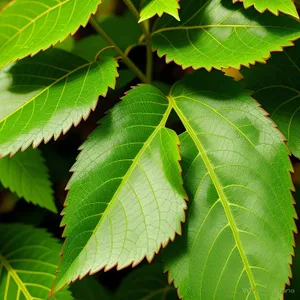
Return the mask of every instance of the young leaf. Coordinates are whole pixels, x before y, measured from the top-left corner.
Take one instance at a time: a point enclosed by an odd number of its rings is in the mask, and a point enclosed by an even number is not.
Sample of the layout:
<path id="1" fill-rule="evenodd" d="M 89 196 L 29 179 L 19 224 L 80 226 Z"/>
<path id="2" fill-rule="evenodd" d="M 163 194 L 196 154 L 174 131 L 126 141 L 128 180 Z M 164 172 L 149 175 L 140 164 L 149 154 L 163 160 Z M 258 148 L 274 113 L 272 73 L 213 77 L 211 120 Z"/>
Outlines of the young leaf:
<path id="1" fill-rule="evenodd" d="M 266 110 L 270 113 L 270 117 L 274 120 L 287 139 L 288 145 L 295 156 L 300 157 L 300 112 L 300 59 L 299 55 L 300 47 L 300 43 L 299 41 L 295 43 L 295 47 L 285 49 L 284 53 L 274 53 L 268 61 L 266 65 L 257 65 L 250 69 L 243 69 L 241 73 L 245 76 L 244 80 L 246 87 L 254 91 L 253 97 L 259 101 Z"/>
<path id="2" fill-rule="evenodd" d="M 12 158 L 6 157 L 0 159 L 0 181 L 3 185 L 5 187 L 16 193 L 20 198 L 24 197 L 25 200 L 46 208 L 53 212 L 57 212 L 53 197 L 53 192 L 51 188 L 51 184 L 48 177 L 48 171 L 43 159 L 39 150 L 35 149 L 29 149 L 24 152 L 19 152 L 14 156 Z"/>
<path id="3" fill-rule="evenodd" d="M 67 237 L 63 248 L 62 259 L 55 283 L 54 291 L 58 290 L 68 283 L 84 276 L 88 273 L 94 273 L 104 268 L 108 270 L 116 266 L 120 269 L 132 264 L 136 265 L 146 257 L 150 262 L 159 250 L 167 245 L 170 239 L 174 240 L 175 234 L 181 232 L 181 224 L 185 218 L 184 211 L 186 207 L 185 196 L 182 184 L 179 162 L 180 158 L 178 151 L 178 138 L 175 132 L 164 127 L 172 108 L 165 97 L 157 88 L 150 85 L 142 85 L 130 91 L 121 103 L 117 105 L 103 121 L 101 126 L 95 130 L 81 148 L 81 152 L 76 163 L 72 169 L 74 173 L 68 187 L 70 189 L 63 213 L 62 225 L 66 225 L 63 235 Z"/>
<path id="4" fill-rule="evenodd" d="M 175 84 L 169 98 L 187 131 L 181 136 L 184 182 L 191 200 L 188 217 L 188 226 L 184 226 L 184 234 L 165 250 L 164 256 L 166 267 L 179 292 L 180 297 L 186 300 L 203 299 L 279 299 L 290 274 L 290 265 L 294 242 L 293 232 L 296 228 L 293 220 L 296 216 L 290 191 L 293 187 L 289 172 L 292 168 L 288 156 L 289 152 L 279 132 L 253 99 L 241 87 L 238 83 L 218 72 L 209 73 L 202 71 Z"/>
<path id="5" fill-rule="evenodd" d="M 180 7 L 178 2 L 180 1 L 178 0 L 145 0 L 142 8 L 140 14 L 140 18 L 139 22 L 142 22 L 156 15 L 160 16 L 161 17 L 165 12 L 173 17 L 178 21 L 180 20 L 179 17 L 178 11 Z"/>
<path id="6" fill-rule="evenodd" d="M 112 299 L 112 297 L 108 291 L 93 277 L 92 276 L 88 276 L 81 280 L 75 282 L 71 287 L 72 292 L 75 298 L 75 299 L 82 300 L 108 300 Z"/>
<path id="7" fill-rule="evenodd" d="M 167 275 L 164 276 L 162 266 L 159 264 L 153 264 L 149 265 L 145 265 L 129 274 L 122 282 L 120 286 L 117 291 L 115 299 L 118 300 L 127 300 L 129 299 L 134 300 L 138 299 L 161 300 L 174 300 L 178 299 L 176 290 L 173 286 L 168 284 Z"/>
<path id="8" fill-rule="evenodd" d="M 0 72 L 0 89 L 2 93 L 0 100 L 1 107 L 0 118 L 0 156 L 16 153 L 20 149 L 24 150 L 30 146 L 37 147 L 43 140 L 47 143 L 53 136 L 56 140 L 61 134 L 65 134 L 74 123 L 75 127 L 81 120 L 87 118 L 91 110 L 95 109 L 99 95 L 105 95 L 109 87 L 115 87 L 115 79 L 118 75 L 117 70 L 117 62 L 109 56 L 99 61 L 89 62 L 72 54 L 56 49 L 50 49 L 49 51 L 43 52 L 34 57 L 23 60 L 11 65 Z"/>
<path id="9" fill-rule="evenodd" d="M 138 43 L 139 38 L 142 34 L 140 27 L 137 23 L 136 19 L 129 11 L 122 16 L 115 16 L 115 15 L 103 17 L 98 20 L 101 26 L 104 30 L 117 45 L 124 51 L 130 46 Z M 95 57 L 100 50 L 110 45 L 98 34 L 94 34 L 82 39 L 76 43 L 72 52 L 88 60 L 93 61 Z M 109 54 L 113 56 L 118 55 L 114 49 L 108 49 L 104 51 L 105 55 Z"/>
<path id="10" fill-rule="evenodd" d="M 52 238 L 47 232 L 42 229 L 36 229 L 30 226 L 26 225 L 13 224 L 9 225 L 5 224 L 0 224 L 0 234 L 1 238 L 0 249 L 0 299 L 6 300 L 19 299 L 30 300 L 47 299 L 49 294 L 57 265 L 59 261 L 59 253 L 61 246 L 56 239 Z M 65 289 L 50 299 L 55 300 L 72 300 L 73 298 L 68 290 Z"/>
<path id="11" fill-rule="evenodd" d="M 64 0 L 60 1 L 52 0 L 38 0 L 29 3 L 27 0 L 18 0 L 12 2 L 12 4 L 7 6 L 0 14 L 0 26 L 1 30 L 0 39 L 0 69 L 11 62 L 25 57 L 29 55 L 33 55 L 40 51 L 46 49 L 60 41 L 64 40 L 69 34 L 74 34 L 81 25 L 86 25 L 90 15 L 94 13 L 102 0 L 77 1 L 75 0 Z"/>
<path id="12" fill-rule="evenodd" d="M 232 4 L 232 0 L 201 0 L 195 1 L 185 0 L 181 0 L 181 22 L 177 22 L 170 17 L 166 16 L 159 20 L 153 33 L 153 49 L 158 51 L 159 56 L 166 55 L 166 62 L 173 60 L 184 68 L 190 67 L 197 68 L 205 68 L 209 70 L 213 67 L 218 69 L 232 67 L 239 68 L 241 64 L 246 65 L 253 64 L 257 61 L 264 62 L 265 58 L 269 57 L 271 51 L 281 51 L 282 47 L 293 45 L 291 41 L 300 37 L 300 22 L 292 18 L 282 15 L 276 17 L 270 13 L 260 14 L 253 8 L 246 10 L 242 9 L 241 6 Z"/>
<path id="13" fill-rule="evenodd" d="M 298 17 L 297 9 L 296 9 L 295 5 L 292 0 L 274 0 L 270 1 L 266 0 L 233 0 L 233 3 L 238 2 L 243 2 L 245 7 L 247 8 L 253 5 L 258 11 L 262 13 L 266 10 L 270 11 L 276 15 L 278 15 L 280 11 L 292 16 L 297 17 Z"/>

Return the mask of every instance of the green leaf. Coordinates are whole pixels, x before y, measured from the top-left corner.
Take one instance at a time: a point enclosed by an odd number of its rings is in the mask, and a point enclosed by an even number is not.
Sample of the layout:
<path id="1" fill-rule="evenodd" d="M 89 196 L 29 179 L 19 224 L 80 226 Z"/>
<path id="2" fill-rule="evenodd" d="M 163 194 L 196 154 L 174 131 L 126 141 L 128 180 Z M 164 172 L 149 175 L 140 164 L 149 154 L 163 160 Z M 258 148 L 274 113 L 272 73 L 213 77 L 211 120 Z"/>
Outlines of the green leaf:
<path id="1" fill-rule="evenodd" d="M 130 46 L 138 43 L 139 38 L 142 34 L 140 27 L 137 23 L 136 19 L 130 12 L 126 12 L 123 16 L 115 16 L 115 15 L 103 17 L 98 20 L 101 25 L 103 29 L 118 46 L 124 51 Z M 93 61 L 100 50 L 106 47 L 110 46 L 99 34 L 95 34 L 82 39 L 76 43 L 73 52 L 74 53 L 88 60 Z M 109 55 L 116 56 L 117 54 L 114 49 L 109 49 L 104 52 L 105 55 Z"/>
<path id="2" fill-rule="evenodd" d="M 300 37 L 300 22 L 285 15 L 275 16 L 270 13 L 260 14 L 253 8 L 246 10 L 242 9 L 242 4 L 233 5 L 231 0 L 201 0 L 195 1 L 185 0 L 181 0 L 181 22 L 177 22 L 170 17 L 165 16 L 159 20 L 152 35 L 153 37 L 153 49 L 157 51 L 159 56 L 166 55 L 166 61 L 168 62 L 173 60 L 184 68 L 190 67 L 197 68 L 205 68 L 209 70 L 213 67 L 218 69 L 232 67 L 238 68 L 242 65 L 246 65 L 253 64 L 257 61 L 264 62 L 264 59 L 268 57 L 271 51 L 282 51 L 282 47 L 293 45 L 291 41 Z"/>
<path id="3" fill-rule="evenodd" d="M 295 47 L 285 49 L 284 53 L 274 53 L 265 65 L 257 65 L 249 69 L 243 69 L 242 73 L 245 77 L 244 82 L 247 88 L 254 91 L 253 97 L 266 109 L 270 116 L 276 123 L 281 131 L 287 138 L 288 145 L 294 155 L 300 158 L 300 70 L 300 59 L 299 55 L 300 47 L 300 41 L 296 42 Z"/>
<path id="4" fill-rule="evenodd" d="M 293 230 L 296 230 L 294 220 L 296 216 L 290 191 L 293 187 L 289 172 L 292 168 L 288 156 L 289 152 L 280 134 L 258 105 L 238 83 L 218 72 L 207 73 L 203 70 L 175 84 L 169 98 L 187 131 L 180 137 L 184 181 L 190 200 L 187 226 L 184 226 L 183 236 L 178 238 L 164 251 L 165 269 L 170 271 L 169 281 L 173 280 L 181 298 L 186 300 L 215 299 L 229 300 L 242 299 L 279 299 L 291 273 L 289 265 L 292 259 L 294 241 Z"/>
<path id="5" fill-rule="evenodd" d="M 153 16 L 157 15 L 161 17 L 164 13 L 166 13 L 172 16 L 178 21 L 180 20 L 179 16 L 178 11 L 180 7 L 178 2 L 180 1 L 178 0 L 145 0 L 142 8 L 140 14 L 140 18 L 139 22 L 141 22 L 153 17 Z"/>
<path id="6" fill-rule="evenodd" d="M 0 299 L 7 300 L 19 299 L 30 300 L 43 300 L 48 298 L 57 265 L 59 261 L 59 253 L 61 246 L 59 242 L 43 229 L 36 229 L 31 226 L 16 224 L 0 224 L 0 234 L 1 238 L 0 251 Z M 55 300 L 72 300 L 73 298 L 68 290 L 65 289 L 50 299 Z"/>
<path id="7" fill-rule="evenodd" d="M 69 34 L 74 34 L 82 24 L 85 27 L 91 14 L 95 13 L 98 6 L 102 0 L 91 0 L 87 1 L 67 0 L 58 1 L 54 0 L 37 0 L 33 2 L 28 2 L 28 0 L 17 0 L 2 11 L 0 15 L 0 26 L 1 30 L 0 39 L 0 69 L 11 62 L 25 57 L 29 55 L 33 55 L 40 51 L 46 49 L 60 41 L 64 40 Z"/>
<path id="8" fill-rule="evenodd" d="M 25 200 L 32 203 L 48 209 L 53 212 L 57 212 L 53 197 L 53 193 L 49 179 L 48 171 L 43 159 L 39 150 L 35 149 L 29 149 L 24 152 L 19 152 L 11 158 L 7 157 L 0 159 L 0 180 L 4 187 L 8 188 L 13 192 L 15 192 L 20 198 L 24 197 Z"/>
<path id="9" fill-rule="evenodd" d="M 93 277 L 89 276 L 81 280 L 77 281 L 72 285 L 71 284 L 71 289 L 76 300 L 108 300 L 112 299 L 112 297 L 108 291 Z"/>
<path id="10" fill-rule="evenodd" d="M 43 141 L 48 142 L 53 136 L 56 140 L 61 134 L 65 134 L 74 123 L 75 127 L 81 120 L 87 118 L 91 110 L 95 109 L 99 95 L 105 95 L 109 87 L 114 87 L 117 74 L 117 62 L 109 56 L 99 61 L 89 62 L 72 54 L 56 49 L 50 49 L 49 51 L 43 52 L 34 57 L 23 60 L 9 66 L 0 72 L 0 89 L 1 93 L 0 104 L 0 156 L 16 153 L 20 149 L 24 150 L 32 144 L 34 148 Z"/>
<path id="11" fill-rule="evenodd" d="M 298 17 L 298 15 L 297 10 L 293 1 L 294 0 L 274 0 L 270 1 L 266 0 L 233 0 L 233 3 L 238 2 L 243 2 L 245 7 L 247 8 L 253 5 L 260 13 L 265 12 L 263 11 L 268 10 L 270 11 L 276 15 L 278 15 L 280 11 L 292 16 L 297 17 Z"/>
<path id="12" fill-rule="evenodd" d="M 0 11 L 5 8 L 5 6 L 9 4 L 9 3 L 13 1 L 11 0 L 1 0 L 0 5 Z"/>
<path id="13" fill-rule="evenodd" d="M 172 108 L 165 97 L 157 88 L 150 85 L 142 85 L 130 91 L 121 103 L 117 105 L 103 121 L 101 126 L 93 132 L 81 148 L 81 152 L 76 163 L 72 169 L 74 173 L 68 187 L 70 189 L 63 213 L 62 225 L 67 225 L 63 235 L 67 237 L 63 249 L 63 256 L 55 284 L 54 291 L 58 290 L 68 283 L 82 277 L 88 273 L 94 273 L 101 269 L 109 270 L 115 266 L 120 269 L 132 264 L 137 265 L 146 257 L 150 262 L 157 252 L 168 244 L 169 240 L 173 240 L 176 233 L 181 233 L 181 224 L 185 219 L 185 193 L 183 189 L 179 164 L 178 138 L 175 132 L 164 127 Z"/>
<path id="14" fill-rule="evenodd" d="M 125 277 L 117 291 L 115 299 L 118 300 L 129 300 L 127 299 L 136 300 L 140 299 L 159 300 L 177 300 L 177 294 L 176 290 L 173 286 L 168 284 L 167 275 L 164 276 L 162 266 L 159 264 L 155 263 L 150 265 L 145 265 L 136 270 L 135 270 L 126 277 Z"/>

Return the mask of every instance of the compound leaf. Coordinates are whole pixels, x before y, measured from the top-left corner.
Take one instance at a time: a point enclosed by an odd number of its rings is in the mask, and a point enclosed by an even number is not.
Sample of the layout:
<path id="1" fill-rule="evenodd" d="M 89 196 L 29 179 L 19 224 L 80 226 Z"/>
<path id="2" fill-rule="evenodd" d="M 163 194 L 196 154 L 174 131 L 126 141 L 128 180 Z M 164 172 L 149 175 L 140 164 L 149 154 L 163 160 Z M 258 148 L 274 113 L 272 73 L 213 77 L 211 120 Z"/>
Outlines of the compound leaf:
<path id="1" fill-rule="evenodd" d="M 263 107 L 269 113 L 271 118 L 275 121 L 282 133 L 286 136 L 289 148 L 295 156 L 300 157 L 300 70 L 300 59 L 299 55 L 300 47 L 300 43 L 299 41 L 295 43 L 295 47 L 285 49 L 284 53 L 274 53 L 265 66 L 259 64 L 249 69 L 243 69 L 242 73 L 245 77 L 244 82 L 247 88 L 254 91 L 253 97 L 258 100 Z"/>
<path id="2" fill-rule="evenodd" d="M 140 18 L 139 22 L 141 22 L 153 17 L 154 15 L 162 16 L 163 13 L 167 13 L 173 17 L 178 21 L 179 21 L 179 16 L 178 11 L 180 7 L 178 2 L 180 1 L 178 0 L 145 0 L 142 8 L 140 14 Z"/>
<path id="3" fill-rule="evenodd" d="M 72 54 L 56 49 L 51 49 L 35 56 L 18 62 L 7 67 L 0 72 L 0 89 L 2 93 L 0 100 L 0 156 L 16 153 L 20 149 L 24 150 L 32 144 L 36 148 L 43 140 L 47 143 L 53 136 L 56 140 L 61 134 L 65 134 L 74 123 L 75 127 L 81 120 L 87 118 L 91 110 L 95 109 L 99 95 L 105 95 L 109 87 L 115 87 L 115 79 L 118 75 L 117 70 L 117 62 L 111 57 L 106 57 L 99 61 L 89 62 Z"/>
<path id="4" fill-rule="evenodd" d="M 233 3 L 238 2 L 243 2 L 245 7 L 247 8 L 253 5 L 258 11 L 262 13 L 266 10 L 268 10 L 277 15 L 279 14 L 279 10 L 289 15 L 296 17 L 298 17 L 298 15 L 297 10 L 293 1 L 294 0 L 274 0 L 270 1 L 266 0 L 233 0 Z"/>
<path id="5" fill-rule="evenodd" d="M 213 67 L 218 69 L 231 67 L 240 68 L 240 65 L 246 65 L 253 64 L 257 61 L 264 62 L 264 59 L 269 57 L 271 51 L 282 51 L 282 47 L 293 45 L 291 41 L 300 37 L 300 22 L 285 15 L 275 16 L 270 13 L 260 14 L 253 8 L 245 10 L 238 5 L 233 5 L 231 0 L 201 0 L 195 1 L 185 0 L 181 0 L 181 23 L 168 16 L 162 17 L 158 22 L 152 34 L 153 38 L 153 49 L 157 51 L 159 56 L 166 55 L 167 62 L 173 60 L 184 68 L 190 67 L 197 68 L 205 68 L 209 70 Z"/>
<path id="6" fill-rule="evenodd" d="M 63 213 L 62 225 L 66 225 L 64 233 L 66 237 L 62 259 L 55 283 L 54 291 L 58 290 L 68 283 L 82 277 L 88 273 L 94 273 L 103 268 L 107 270 L 115 266 L 120 269 L 132 264 L 137 265 L 145 256 L 150 262 L 159 250 L 167 245 L 170 239 L 174 240 L 175 234 L 181 232 L 181 224 L 185 218 L 185 193 L 183 189 L 179 163 L 178 138 L 175 132 L 164 127 L 172 108 L 163 93 L 155 87 L 150 85 L 142 85 L 130 91 L 121 103 L 117 105 L 82 146 L 82 150 L 72 170 L 74 174 L 68 186 L 70 190 Z"/>
<path id="7" fill-rule="evenodd" d="M 16 224 L 0 224 L 0 234 L 1 238 L 0 251 L 0 299 L 6 300 L 19 299 L 30 300 L 47 299 L 50 291 L 54 276 L 59 260 L 59 254 L 61 246 L 59 242 L 43 229 L 36 229 L 31 226 Z M 64 289 L 56 295 L 51 298 L 51 300 L 72 300 L 73 298 L 68 290 Z"/>
<path id="8" fill-rule="evenodd" d="M 0 69 L 11 62 L 25 57 L 29 55 L 33 55 L 40 51 L 46 49 L 60 41 L 64 40 L 69 34 L 74 34 L 81 25 L 86 25 L 91 14 L 95 12 L 102 0 L 89 0 L 85 1 L 67 0 L 38 0 L 34 1 L 22 0 L 15 0 L 0 13 L 0 26 L 1 30 L 0 37 Z"/>
<path id="9" fill-rule="evenodd" d="M 46 208 L 54 212 L 57 212 L 54 201 L 53 194 L 48 176 L 48 171 L 43 159 L 39 150 L 35 149 L 29 149 L 24 152 L 19 152 L 14 156 L 12 158 L 6 157 L 0 159 L 0 180 L 3 186 L 14 192 L 21 198 L 23 197 L 25 200 Z"/>
<path id="10" fill-rule="evenodd" d="M 227 300 L 240 299 L 282 299 L 282 293 L 291 273 L 289 265 L 292 259 L 294 240 L 293 232 L 296 228 L 293 220 L 296 216 L 290 191 L 293 187 L 290 176 L 291 164 L 288 156 L 289 152 L 279 132 L 258 105 L 238 83 L 218 72 L 207 73 L 204 70 L 175 84 L 169 98 L 187 131 L 181 137 L 182 158 L 184 182 L 191 200 L 187 224 L 184 228 L 183 236 L 178 238 L 164 252 L 166 268 L 184 300 L 218 299 Z"/>
<path id="11" fill-rule="evenodd" d="M 176 300 L 178 299 L 176 290 L 173 286 L 168 284 L 167 275 L 163 274 L 163 267 L 159 264 L 155 263 L 150 265 L 145 265 L 134 271 L 125 277 L 117 291 L 115 299 L 118 300 L 129 300 L 127 299 L 136 300 L 140 299 L 159 300 Z"/>

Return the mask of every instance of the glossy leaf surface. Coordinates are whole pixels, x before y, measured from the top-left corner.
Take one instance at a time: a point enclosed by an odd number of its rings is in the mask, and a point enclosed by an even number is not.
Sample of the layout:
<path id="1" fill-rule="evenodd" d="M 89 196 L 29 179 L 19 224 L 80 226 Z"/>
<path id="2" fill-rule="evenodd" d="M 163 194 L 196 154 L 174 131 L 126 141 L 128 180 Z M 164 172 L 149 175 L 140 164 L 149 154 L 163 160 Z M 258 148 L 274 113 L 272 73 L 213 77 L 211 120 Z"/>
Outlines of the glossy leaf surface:
<path id="1" fill-rule="evenodd" d="M 61 246 L 56 239 L 52 238 L 49 233 L 42 229 L 36 229 L 27 225 L 13 224 L 9 225 L 5 224 L 0 224 L 0 234 L 1 238 L 0 251 L 0 299 L 7 300 L 40 300 L 48 299 L 51 286 L 59 259 L 59 253 Z M 68 290 L 63 290 L 51 298 L 51 300 L 72 300 L 73 298 Z"/>
<path id="2" fill-rule="evenodd" d="M 242 65 L 254 64 L 257 60 L 263 62 L 265 58 L 269 57 L 271 51 L 281 51 L 283 46 L 293 45 L 291 41 L 300 37 L 300 22 L 290 17 L 283 15 L 277 17 L 270 13 L 261 14 L 253 8 L 246 10 L 242 7 L 242 4 L 232 4 L 232 0 L 201 0 L 197 1 L 181 0 L 180 2 L 181 8 L 180 12 L 181 22 L 178 22 L 171 17 L 167 16 L 163 16 L 158 22 L 153 33 L 153 49 L 157 51 L 159 56 L 166 55 L 166 61 L 168 62 L 173 60 L 184 68 L 190 67 L 197 68 L 205 68 L 209 70 L 213 67 L 218 69 L 232 67 L 238 68 Z"/>
<path id="3" fill-rule="evenodd" d="M 0 104 L 1 108 L 0 115 L 0 156 L 16 153 L 20 149 L 24 150 L 30 146 L 37 147 L 43 140 L 47 143 L 53 136 L 56 140 L 61 134 L 65 134 L 72 125 L 76 125 L 83 119 L 87 118 L 91 110 L 95 109 L 98 100 L 98 96 L 106 94 L 109 87 L 115 88 L 115 79 L 118 75 L 116 62 L 111 56 L 98 61 L 90 62 L 69 53 L 56 49 L 51 49 L 34 57 L 23 60 L 9 66 L 0 72 L 0 87 L 1 93 Z"/>
<path id="4" fill-rule="evenodd" d="M 0 158 L 0 181 L 3 186 L 10 189 L 11 191 L 16 193 L 20 198 L 24 197 L 25 200 L 32 203 L 48 209 L 56 213 L 56 207 L 54 202 L 53 191 L 52 191 L 47 168 L 39 150 L 35 149 L 29 149 L 24 152 L 19 152 L 11 158 L 9 157 Z"/>
<path id="5" fill-rule="evenodd" d="M 165 12 L 173 17 L 178 21 L 179 21 L 179 16 L 178 11 L 180 7 L 178 2 L 180 1 L 178 0 L 146 0 L 143 2 L 143 6 L 140 13 L 140 18 L 139 22 L 145 21 L 146 20 L 156 15 L 157 15 L 161 17 Z"/>
<path id="6" fill-rule="evenodd" d="M 284 53 L 274 53 L 268 61 L 266 65 L 257 65 L 250 69 L 243 69 L 242 72 L 245 77 L 244 82 L 247 88 L 254 91 L 253 97 L 257 100 L 270 115 L 270 116 L 276 123 L 281 131 L 287 139 L 288 145 L 295 156 L 300 157 L 300 59 L 299 55 L 300 51 L 300 42 L 298 41 L 294 47 L 285 49 Z"/>
<path id="7" fill-rule="evenodd" d="M 167 245 L 170 239 L 174 240 L 175 234 L 181 232 L 181 223 L 185 218 L 184 211 L 186 207 L 184 190 L 183 190 L 179 163 L 178 138 L 175 132 L 164 127 L 172 108 L 166 97 L 156 88 L 150 85 L 142 85 L 130 91 L 121 103 L 116 106 L 82 146 L 82 150 L 72 170 L 74 174 L 68 186 L 70 190 L 65 206 L 62 224 L 66 225 L 64 233 L 66 240 L 63 249 L 63 255 L 55 284 L 54 291 L 58 290 L 71 281 L 104 268 L 107 270 L 116 266 L 120 269 L 132 264 L 136 265 L 146 257 L 150 262 L 159 250 Z"/>
<path id="8" fill-rule="evenodd" d="M 125 277 L 117 291 L 115 298 L 117 300 L 129 300 L 127 299 L 136 300 L 140 299 L 157 300 L 176 300 L 178 299 L 176 290 L 173 286 L 168 284 L 167 275 L 163 274 L 163 270 L 161 264 L 154 263 L 150 265 L 145 265 L 134 271 Z"/>
<path id="9" fill-rule="evenodd" d="M 15 0 L 0 13 L 0 69 L 11 62 L 25 57 L 46 49 L 60 41 L 64 40 L 69 34 L 74 34 L 81 25 L 86 25 L 91 14 L 95 12 L 102 0 L 88 0 L 84 1 L 68 0 L 38 0 L 34 1 L 22 0 Z"/>
<path id="10" fill-rule="evenodd" d="M 243 299 L 277 299 L 282 297 L 282 292 L 291 273 L 289 265 L 292 259 L 295 224 L 293 219 L 296 215 L 290 190 L 293 186 L 290 177 L 291 164 L 288 157 L 289 152 L 282 140 L 281 135 L 257 104 L 239 84 L 218 72 L 207 73 L 202 71 L 175 84 L 169 98 L 187 131 L 181 137 L 181 147 L 184 182 L 191 200 L 186 224 L 182 237 L 178 237 L 164 252 L 164 256 L 170 280 L 174 280 L 180 296 L 185 300 L 206 299 L 238 300 Z"/>
<path id="11" fill-rule="evenodd" d="M 245 7 L 247 8 L 253 5 L 258 11 L 262 13 L 266 10 L 268 10 L 277 15 L 278 15 L 280 11 L 292 16 L 297 17 L 298 17 L 298 14 L 294 3 L 293 0 L 274 0 L 270 1 L 266 0 L 233 0 L 234 4 L 236 2 L 243 2 Z"/>

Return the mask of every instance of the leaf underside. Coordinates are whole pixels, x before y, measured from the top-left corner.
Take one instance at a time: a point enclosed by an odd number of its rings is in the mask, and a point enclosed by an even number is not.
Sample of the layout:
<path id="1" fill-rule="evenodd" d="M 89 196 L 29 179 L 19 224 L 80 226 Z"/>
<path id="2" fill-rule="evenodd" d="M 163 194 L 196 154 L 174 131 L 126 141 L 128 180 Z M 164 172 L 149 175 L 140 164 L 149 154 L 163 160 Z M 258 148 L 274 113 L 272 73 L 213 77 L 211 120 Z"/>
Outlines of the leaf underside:
<path id="1" fill-rule="evenodd" d="M 290 265 L 294 242 L 293 231 L 295 227 L 294 219 L 296 216 L 290 191 L 293 187 L 290 176 L 291 164 L 288 157 L 289 152 L 280 134 L 258 105 L 237 83 L 217 72 L 207 73 L 202 71 L 175 84 L 169 97 L 186 130 L 180 137 L 184 180 L 188 195 L 191 199 L 187 218 L 189 223 L 184 226 L 183 235 L 164 251 L 165 269 L 169 271 L 169 279 L 174 281 L 180 295 L 184 300 L 219 299 L 225 300 L 242 299 L 279 299 L 290 274 Z"/>
<path id="2" fill-rule="evenodd" d="M 95 109 L 99 95 L 106 95 L 108 88 L 114 88 L 117 75 L 117 62 L 111 57 L 106 57 L 99 61 L 89 62 L 72 54 L 56 49 L 51 49 L 32 58 L 25 59 L 9 66 L 0 72 L 0 90 L 2 94 L 0 101 L 1 106 L 0 119 L 0 157 L 16 153 L 19 149 L 24 150 L 30 146 L 36 147 L 43 141 L 48 142 L 52 137 L 57 138 L 68 131 L 72 125 L 76 125 L 83 119 L 87 118 L 91 110 Z"/>
<path id="3" fill-rule="evenodd" d="M 260 14 L 254 8 L 244 9 L 241 4 L 232 4 L 232 0 L 201 0 L 197 1 L 181 0 L 181 22 L 178 22 L 171 17 L 167 16 L 163 16 L 157 23 L 153 33 L 153 49 L 157 51 L 159 56 L 166 56 L 166 61 L 168 62 L 173 60 L 184 68 L 191 67 L 196 69 L 204 67 L 209 70 L 213 67 L 218 69 L 231 67 L 240 68 L 241 65 L 246 65 L 253 64 L 257 61 L 264 62 L 270 55 L 270 51 L 282 51 L 282 47 L 294 45 L 291 41 L 300 37 L 300 23 L 299 21 L 285 15 L 275 16 L 270 13 Z"/>
<path id="4" fill-rule="evenodd" d="M 298 15 L 297 10 L 293 1 L 291 0 L 270 0 L 272 1 L 264 0 L 233 0 L 233 3 L 238 2 L 243 2 L 245 7 L 247 8 L 253 5 L 260 13 L 265 12 L 263 11 L 268 10 L 270 11 L 276 15 L 278 15 L 280 11 L 286 14 L 296 17 L 298 17 Z"/>
<path id="5" fill-rule="evenodd" d="M 17 299 L 24 300 L 43 300 L 48 298 L 57 265 L 59 261 L 59 253 L 61 246 L 56 239 L 52 238 L 47 232 L 41 229 L 36 229 L 27 225 L 13 224 L 9 225 L 5 224 L 0 224 L 0 231 L 1 240 L 0 249 L 0 299 L 7 300 Z M 68 290 L 64 289 L 52 298 L 52 300 L 72 300 L 73 298 Z"/>
<path id="6" fill-rule="evenodd" d="M 11 62 L 25 57 L 29 55 L 33 55 L 40 51 L 46 49 L 60 41 L 64 40 L 69 34 L 74 34 L 82 24 L 85 26 L 91 14 L 95 12 L 102 0 L 88 0 L 84 1 L 68 0 L 40 0 L 34 1 L 22 0 L 12 1 L 12 4 L 7 6 L 0 15 L 0 69 Z"/>
<path id="7" fill-rule="evenodd" d="M 143 2 L 143 6 L 140 13 L 140 18 L 139 22 L 142 22 L 156 15 L 161 16 L 165 13 L 169 14 L 173 17 L 178 21 L 179 21 L 179 15 L 178 11 L 180 7 L 178 2 L 180 1 L 178 0 L 147 0 Z"/>
<path id="8" fill-rule="evenodd" d="M 74 174 L 68 186 L 70 190 L 65 204 L 64 215 L 62 225 L 66 225 L 63 235 L 67 237 L 63 248 L 62 259 L 55 283 L 54 291 L 58 290 L 71 281 L 90 273 L 94 273 L 103 268 L 107 270 L 115 266 L 120 269 L 132 264 L 136 265 L 146 257 L 150 262 L 160 249 L 168 244 L 169 240 L 173 240 L 176 233 L 181 233 L 181 223 L 185 218 L 184 210 L 186 206 L 179 165 L 178 138 L 175 132 L 165 127 L 165 123 L 171 111 L 171 107 L 166 98 L 157 88 L 149 85 L 142 85 L 130 91 L 121 103 L 117 105 L 82 146 L 82 150 L 72 170 Z"/>
<path id="9" fill-rule="evenodd" d="M 274 53 L 268 61 L 266 65 L 257 65 L 249 69 L 243 69 L 241 73 L 245 76 L 244 82 L 247 88 L 254 91 L 253 97 L 265 108 L 275 122 L 280 130 L 285 135 L 289 147 L 295 156 L 300 157 L 300 131 L 299 127 L 300 121 L 300 59 L 299 55 L 300 47 L 300 41 L 297 41 L 294 47 L 285 49 L 284 53 Z"/>
<path id="10" fill-rule="evenodd" d="M 19 197 L 24 197 L 25 200 L 32 203 L 48 209 L 56 213 L 57 211 L 54 201 L 53 192 L 51 188 L 51 183 L 49 179 L 48 171 L 43 159 L 39 150 L 35 149 L 29 149 L 24 152 L 19 152 L 11 158 L 7 157 L 0 159 L 0 181 L 5 188 L 9 188 L 12 192 L 16 192 Z"/>

